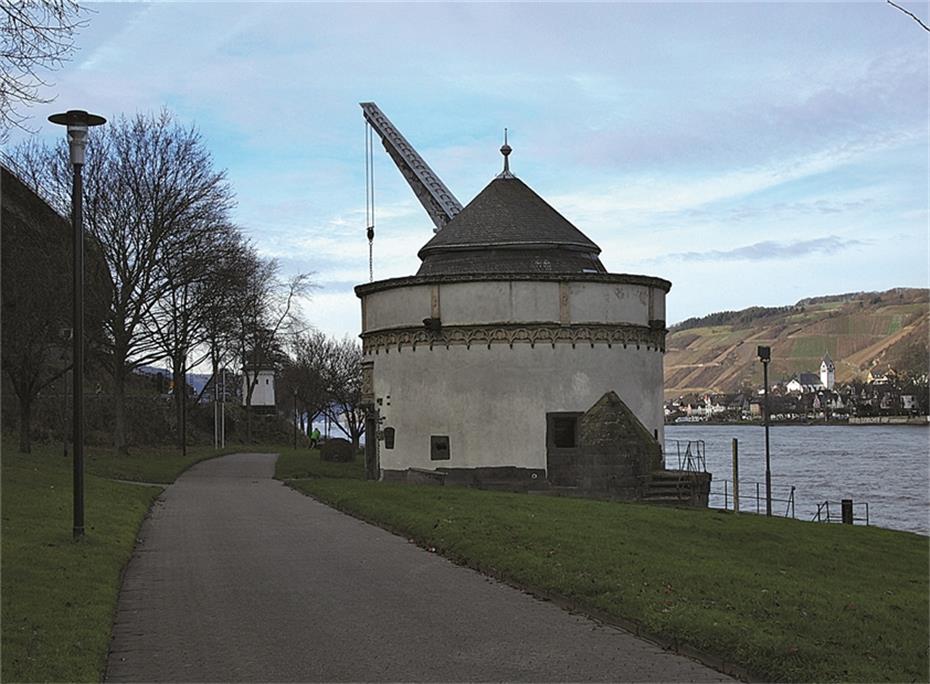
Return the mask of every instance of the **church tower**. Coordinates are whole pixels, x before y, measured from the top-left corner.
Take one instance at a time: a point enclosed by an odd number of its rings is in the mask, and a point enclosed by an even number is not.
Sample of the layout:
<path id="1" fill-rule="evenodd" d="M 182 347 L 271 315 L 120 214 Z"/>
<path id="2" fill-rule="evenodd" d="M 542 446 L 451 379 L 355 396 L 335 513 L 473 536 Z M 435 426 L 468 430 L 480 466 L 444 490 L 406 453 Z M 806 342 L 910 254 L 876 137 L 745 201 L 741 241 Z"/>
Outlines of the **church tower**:
<path id="1" fill-rule="evenodd" d="M 829 354 L 830 353 L 825 353 L 821 363 L 820 372 L 821 383 L 826 389 L 831 390 L 833 389 L 835 382 L 835 366 Z"/>

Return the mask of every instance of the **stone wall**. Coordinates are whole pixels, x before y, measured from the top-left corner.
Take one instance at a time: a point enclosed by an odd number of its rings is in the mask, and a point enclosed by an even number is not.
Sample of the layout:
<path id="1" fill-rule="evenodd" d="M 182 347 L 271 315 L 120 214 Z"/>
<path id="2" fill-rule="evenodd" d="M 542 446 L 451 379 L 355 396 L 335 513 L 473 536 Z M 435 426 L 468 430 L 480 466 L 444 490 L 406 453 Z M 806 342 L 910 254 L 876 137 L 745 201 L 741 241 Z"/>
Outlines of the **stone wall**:
<path id="1" fill-rule="evenodd" d="M 641 498 L 650 473 L 662 467 L 661 446 L 614 391 L 608 391 L 580 418 L 578 446 L 573 449 L 548 449 L 548 476 L 551 484 L 578 487 L 583 493 L 598 494 L 626 500 L 636 500 Z"/>

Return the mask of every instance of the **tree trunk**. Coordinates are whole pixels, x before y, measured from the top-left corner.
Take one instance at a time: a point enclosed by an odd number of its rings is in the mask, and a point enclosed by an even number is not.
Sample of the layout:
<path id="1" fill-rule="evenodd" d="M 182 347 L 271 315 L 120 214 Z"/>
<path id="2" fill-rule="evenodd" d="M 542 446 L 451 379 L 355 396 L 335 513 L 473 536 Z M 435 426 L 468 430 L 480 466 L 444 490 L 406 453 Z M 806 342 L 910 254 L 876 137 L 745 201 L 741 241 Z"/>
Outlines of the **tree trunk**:
<path id="1" fill-rule="evenodd" d="M 252 443 L 252 416 L 251 401 L 254 387 L 248 377 L 248 374 L 244 372 L 246 387 L 245 407 L 246 417 L 246 439 L 247 443 Z"/>
<path id="2" fill-rule="evenodd" d="M 213 404 L 214 426 L 214 449 L 218 448 L 220 443 L 219 428 L 219 412 L 220 408 L 219 399 L 219 392 L 218 361 L 216 349 L 216 344 L 211 344 L 211 359 L 212 373 L 211 380 L 213 388 Z"/>
<path id="3" fill-rule="evenodd" d="M 125 388 L 127 371 L 123 359 L 117 357 L 114 362 L 114 445 L 118 453 L 124 455 L 128 453 L 126 434 L 126 413 Z"/>
<path id="4" fill-rule="evenodd" d="M 31 418 L 32 398 L 28 393 L 24 393 L 24 395 L 19 397 L 20 410 L 19 441 L 19 452 L 26 454 L 31 453 Z"/>
<path id="5" fill-rule="evenodd" d="M 254 378 L 250 378 L 247 372 L 243 371 L 246 387 L 245 395 L 246 401 L 246 439 L 248 443 L 252 443 L 252 407 L 251 402 L 254 394 L 254 390 L 258 382 L 258 375 L 257 370 L 254 374 Z"/>
<path id="6" fill-rule="evenodd" d="M 184 429 L 184 405 L 183 401 L 184 397 L 182 393 L 186 392 L 186 380 L 180 359 L 172 359 L 172 371 L 174 387 L 173 399 L 175 407 L 176 417 L 176 436 L 178 448 L 183 449 Z"/>

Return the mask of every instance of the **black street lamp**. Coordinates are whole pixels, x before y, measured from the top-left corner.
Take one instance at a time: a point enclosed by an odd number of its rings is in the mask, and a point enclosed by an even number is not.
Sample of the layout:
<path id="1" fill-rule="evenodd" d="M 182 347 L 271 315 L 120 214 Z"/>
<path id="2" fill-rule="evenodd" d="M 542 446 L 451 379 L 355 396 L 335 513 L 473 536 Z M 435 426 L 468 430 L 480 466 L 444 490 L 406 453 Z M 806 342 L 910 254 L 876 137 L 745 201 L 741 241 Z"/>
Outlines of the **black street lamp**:
<path id="1" fill-rule="evenodd" d="M 84 485 L 83 481 L 84 449 L 84 403 L 83 399 L 84 333 L 83 319 L 84 307 L 84 282 L 82 208 L 82 172 L 88 127 L 104 124 L 106 119 L 79 109 L 48 116 L 50 122 L 66 126 L 71 162 L 73 170 L 72 197 L 73 259 L 73 353 L 72 357 L 73 403 L 73 502 L 74 510 L 73 535 L 76 539 L 84 536 Z"/>
<path id="2" fill-rule="evenodd" d="M 769 424 L 768 378 L 768 366 L 771 360 L 771 349 L 767 346 L 757 346 L 757 353 L 758 357 L 763 364 L 764 380 L 763 415 L 763 419 L 765 434 L 765 461 L 766 515 L 771 517 L 772 511 L 771 476 L 770 465 Z"/>
<path id="3" fill-rule="evenodd" d="M 295 388 L 293 391 L 293 420 L 294 424 L 293 431 L 293 447 L 296 451 L 297 447 L 298 421 L 297 400 L 298 396 L 298 392 Z"/>

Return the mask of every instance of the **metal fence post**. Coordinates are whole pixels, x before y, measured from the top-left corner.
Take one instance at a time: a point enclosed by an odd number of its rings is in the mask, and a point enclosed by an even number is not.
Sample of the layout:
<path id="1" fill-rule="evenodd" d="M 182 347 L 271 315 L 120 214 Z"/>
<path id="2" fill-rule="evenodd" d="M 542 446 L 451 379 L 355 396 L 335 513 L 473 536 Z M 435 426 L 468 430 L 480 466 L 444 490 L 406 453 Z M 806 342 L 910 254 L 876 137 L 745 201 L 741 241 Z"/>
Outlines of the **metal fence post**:
<path id="1" fill-rule="evenodd" d="M 739 514 L 739 477 L 738 454 L 738 438 L 732 438 L 732 467 L 733 489 L 734 513 Z"/>
<path id="2" fill-rule="evenodd" d="M 843 524 L 853 524 L 853 499 L 841 499 L 841 519 Z"/>

